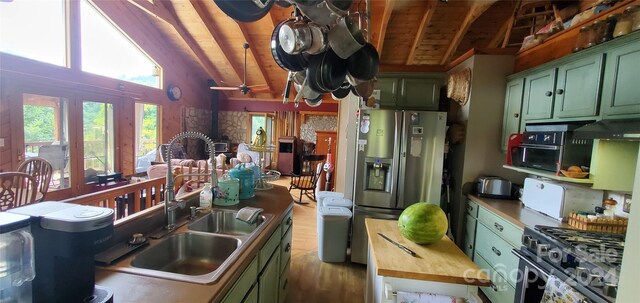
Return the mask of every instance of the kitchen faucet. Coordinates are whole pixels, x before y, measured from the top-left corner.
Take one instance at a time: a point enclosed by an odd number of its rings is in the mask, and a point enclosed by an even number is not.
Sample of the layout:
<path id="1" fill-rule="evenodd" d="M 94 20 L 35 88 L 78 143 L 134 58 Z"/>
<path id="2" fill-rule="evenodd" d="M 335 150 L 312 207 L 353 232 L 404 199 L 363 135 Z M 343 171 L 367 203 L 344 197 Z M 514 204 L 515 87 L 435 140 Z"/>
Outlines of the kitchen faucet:
<path id="1" fill-rule="evenodd" d="M 212 140 L 204 134 L 197 132 L 184 132 L 177 135 L 169 141 L 169 145 L 167 149 L 165 158 L 167 163 L 167 169 L 165 193 L 165 211 L 166 223 L 165 230 L 172 230 L 176 228 L 175 220 L 176 215 L 175 213 L 178 207 L 183 208 L 185 207 L 185 201 L 177 201 L 173 190 L 174 184 L 174 179 L 171 161 L 173 148 L 173 144 L 178 141 L 187 138 L 192 138 L 201 139 L 207 143 L 210 153 L 210 159 L 215 159 L 215 149 Z M 211 168 L 211 181 L 212 190 L 217 187 L 217 177 L 215 168 Z"/>

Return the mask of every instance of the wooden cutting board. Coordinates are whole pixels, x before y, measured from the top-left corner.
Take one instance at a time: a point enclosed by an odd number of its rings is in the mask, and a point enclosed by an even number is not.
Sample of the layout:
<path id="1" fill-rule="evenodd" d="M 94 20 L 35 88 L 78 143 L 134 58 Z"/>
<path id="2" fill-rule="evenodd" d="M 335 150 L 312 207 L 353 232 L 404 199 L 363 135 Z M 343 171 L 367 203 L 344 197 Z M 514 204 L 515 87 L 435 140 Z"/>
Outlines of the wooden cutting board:
<path id="1" fill-rule="evenodd" d="M 446 235 L 438 242 L 427 245 L 419 245 L 403 237 L 400 232 L 396 220 L 384 220 L 367 218 L 365 222 L 371 251 L 377 270 L 377 275 L 390 277 L 458 284 L 482 286 L 488 286 L 491 282 L 485 272 L 481 272 L 477 265 L 462 252 Z M 417 255 L 415 258 L 377 234 L 381 233 L 414 251 Z"/>

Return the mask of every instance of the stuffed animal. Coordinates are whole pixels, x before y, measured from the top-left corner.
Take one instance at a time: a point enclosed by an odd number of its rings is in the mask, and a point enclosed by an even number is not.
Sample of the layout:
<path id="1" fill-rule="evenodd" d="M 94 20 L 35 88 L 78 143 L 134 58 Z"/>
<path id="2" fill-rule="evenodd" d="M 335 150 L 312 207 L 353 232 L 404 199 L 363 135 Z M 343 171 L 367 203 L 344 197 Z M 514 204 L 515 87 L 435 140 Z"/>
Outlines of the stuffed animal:
<path id="1" fill-rule="evenodd" d="M 259 146 L 261 147 L 266 146 L 266 132 L 262 127 L 258 127 L 260 128 L 256 131 L 256 136 L 253 143 L 253 146 Z"/>

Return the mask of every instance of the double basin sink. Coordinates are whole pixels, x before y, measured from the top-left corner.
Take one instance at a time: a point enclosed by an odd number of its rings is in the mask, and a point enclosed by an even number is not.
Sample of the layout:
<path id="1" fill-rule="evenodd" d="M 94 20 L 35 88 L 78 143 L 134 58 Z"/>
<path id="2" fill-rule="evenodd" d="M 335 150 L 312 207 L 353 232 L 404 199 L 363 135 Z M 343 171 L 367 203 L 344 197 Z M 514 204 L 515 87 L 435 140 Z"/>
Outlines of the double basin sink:
<path id="1" fill-rule="evenodd" d="M 131 258 L 126 266 L 117 266 L 114 270 L 154 277 L 203 284 L 213 283 L 236 261 L 243 250 L 264 228 L 273 215 L 260 215 L 252 225 L 236 219 L 237 211 L 213 209 L 210 213 L 190 223 L 186 229 L 182 228 L 171 234 L 157 240 L 152 240 L 151 245 Z"/>

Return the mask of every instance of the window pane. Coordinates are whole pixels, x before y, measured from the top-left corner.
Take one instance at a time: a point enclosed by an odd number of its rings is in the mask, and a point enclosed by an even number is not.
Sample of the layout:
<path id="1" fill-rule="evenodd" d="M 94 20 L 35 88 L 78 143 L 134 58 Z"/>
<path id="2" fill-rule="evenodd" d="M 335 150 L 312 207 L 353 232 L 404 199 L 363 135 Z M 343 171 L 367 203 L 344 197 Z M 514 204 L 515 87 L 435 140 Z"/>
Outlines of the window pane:
<path id="1" fill-rule="evenodd" d="M 90 102 L 85 101 L 83 104 L 83 128 L 84 150 L 84 175 L 86 183 L 97 182 L 96 175 L 112 172 L 114 171 L 114 153 L 115 149 L 114 142 L 113 113 L 113 107 L 110 103 Z"/>
<path id="2" fill-rule="evenodd" d="M 66 67 L 66 56 L 65 12 L 63 0 L 49 0 L 45 1 L 31 0 L 22 0 L 18 1 L 0 1 L 0 51 L 11 54 Z"/>
<path id="3" fill-rule="evenodd" d="M 151 104 L 136 103 L 135 110 L 136 136 L 136 172 L 146 172 L 147 168 L 151 165 L 151 161 L 156 161 L 156 151 L 158 144 L 158 130 L 159 126 L 158 119 L 158 106 Z"/>
<path id="4" fill-rule="evenodd" d="M 251 118 L 251 129 L 250 140 L 254 140 L 256 135 L 257 130 L 261 127 L 266 130 L 265 125 L 265 117 L 264 115 L 258 116 L 252 115 Z"/>
<path id="5" fill-rule="evenodd" d="M 136 83 L 156 88 L 160 88 L 159 69 L 154 62 L 150 59 L 90 4 L 85 0 L 81 4 L 81 22 L 82 32 L 81 36 L 82 70 L 88 72 L 108 77 Z"/>
<path id="6" fill-rule="evenodd" d="M 49 191 L 59 190 L 70 186 L 70 177 L 68 163 L 69 158 L 68 137 L 68 100 L 63 98 L 30 94 L 23 94 L 24 141 L 25 143 L 25 158 L 36 157 L 43 158 L 52 164 L 53 172 L 51 182 L 49 187 Z"/>

